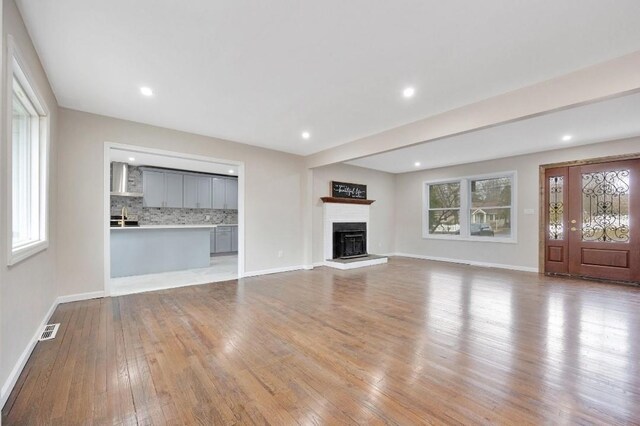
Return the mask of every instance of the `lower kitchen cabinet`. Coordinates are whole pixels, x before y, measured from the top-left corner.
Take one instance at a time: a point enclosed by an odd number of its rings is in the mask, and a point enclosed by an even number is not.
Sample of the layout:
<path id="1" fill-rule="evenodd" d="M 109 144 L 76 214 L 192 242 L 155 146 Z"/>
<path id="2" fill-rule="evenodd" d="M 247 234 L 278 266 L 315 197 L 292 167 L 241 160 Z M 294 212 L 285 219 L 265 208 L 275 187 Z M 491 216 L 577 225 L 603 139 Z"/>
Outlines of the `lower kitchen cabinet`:
<path id="1" fill-rule="evenodd" d="M 231 250 L 233 252 L 237 252 L 238 250 L 238 228 L 238 226 L 231 227 L 232 231 Z"/>
<path id="2" fill-rule="evenodd" d="M 216 253 L 220 253 L 231 252 L 232 231 L 230 227 L 217 227 L 216 230 Z"/>
<path id="3" fill-rule="evenodd" d="M 215 230 L 211 232 L 211 253 L 222 253 L 237 252 L 238 248 L 238 237 L 237 226 L 218 226 Z"/>

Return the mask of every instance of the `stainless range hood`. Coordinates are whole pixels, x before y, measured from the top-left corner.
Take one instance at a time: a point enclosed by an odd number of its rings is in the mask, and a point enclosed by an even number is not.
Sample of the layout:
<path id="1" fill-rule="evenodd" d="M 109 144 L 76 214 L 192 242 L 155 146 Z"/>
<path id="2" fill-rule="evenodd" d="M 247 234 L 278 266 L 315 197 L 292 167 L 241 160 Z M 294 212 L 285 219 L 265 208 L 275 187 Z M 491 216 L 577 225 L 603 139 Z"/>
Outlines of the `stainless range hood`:
<path id="1" fill-rule="evenodd" d="M 111 190 L 110 195 L 114 196 L 133 197 L 142 197 L 143 193 L 131 192 L 128 191 L 128 185 L 129 169 L 128 164 L 120 162 L 111 162 L 112 169 L 111 174 L 112 175 L 111 184 Z"/>

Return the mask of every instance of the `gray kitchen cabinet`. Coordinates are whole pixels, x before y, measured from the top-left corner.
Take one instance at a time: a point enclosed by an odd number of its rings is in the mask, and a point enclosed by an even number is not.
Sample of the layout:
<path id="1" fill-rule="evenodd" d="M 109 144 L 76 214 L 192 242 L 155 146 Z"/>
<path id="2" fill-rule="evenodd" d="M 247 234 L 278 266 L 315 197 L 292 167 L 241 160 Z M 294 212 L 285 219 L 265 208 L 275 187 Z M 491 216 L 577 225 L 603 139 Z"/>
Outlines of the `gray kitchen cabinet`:
<path id="1" fill-rule="evenodd" d="M 216 253 L 216 230 L 215 228 L 211 230 L 210 237 L 210 253 L 212 254 Z"/>
<path id="2" fill-rule="evenodd" d="M 224 253 L 232 251 L 232 227 L 220 226 L 216 228 L 215 247 L 215 253 Z"/>
<path id="3" fill-rule="evenodd" d="M 237 226 L 228 226 L 220 225 L 211 232 L 210 243 L 210 254 L 220 253 L 237 252 L 238 250 L 238 230 Z"/>
<path id="4" fill-rule="evenodd" d="M 225 196 L 226 209 L 231 209 L 235 210 L 238 209 L 238 183 L 237 179 L 227 179 L 225 183 L 225 189 L 226 187 Z"/>
<path id="5" fill-rule="evenodd" d="M 165 185 L 164 181 L 165 177 L 163 172 L 147 171 L 143 171 L 143 205 L 146 207 L 164 207 L 165 197 Z"/>
<path id="6" fill-rule="evenodd" d="M 198 176 L 198 208 L 205 208 L 209 209 L 212 208 L 212 189 L 211 191 L 212 183 L 212 178 L 205 176 Z"/>
<path id="7" fill-rule="evenodd" d="M 183 207 L 188 208 L 211 208 L 211 178 L 206 176 L 201 176 L 185 174 L 184 177 L 184 198 Z"/>
<path id="8" fill-rule="evenodd" d="M 225 183 L 226 179 L 222 178 L 212 178 L 212 203 L 213 209 L 224 209 L 225 207 L 226 187 Z"/>
<path id="9" fill-rule="evenodd" d="M 236 226 L 232 226 L 234 227 L 231 227 L 232 232 L 231 249 L 232 252 L 237 252 L 238 250 L 238 227 Z"/>
<path id="10" fill-rule="evenodd" d="M 185 175 L 184 178 L 183 207 L 188 208 L 197 208 L 198 200 L 198 177 L 193 175 Z"/>
<path id="11" fill-rule="evenodd" d="M 159 171 L 143 170 L 143 205 L 146 207 L 182 207 L 183 203 L 183 174 Z"/>
<path id="12" fill-rule="evenodd" d="M 143 207 L 195 208 L 231 209 L 238 210 L 238 180 L 221 177 L 211 177 L 204 175 L 198 175 L 194 173 L 167 171 L 157 169 L 143 168 Z"/>
<path id="13" fill-rule="evenodd" d="M 237 179 L 221 178 L 213 178 L 212 190 L 213 206 L 214 209 L 238 209 L 238 183 Z"/>
<path id="14" fill-rule="evenodd" d="M 166 196 L 165 207 L 174 208 L 183 208 L 183 175 L 176 173 L 165 173 Z"/>

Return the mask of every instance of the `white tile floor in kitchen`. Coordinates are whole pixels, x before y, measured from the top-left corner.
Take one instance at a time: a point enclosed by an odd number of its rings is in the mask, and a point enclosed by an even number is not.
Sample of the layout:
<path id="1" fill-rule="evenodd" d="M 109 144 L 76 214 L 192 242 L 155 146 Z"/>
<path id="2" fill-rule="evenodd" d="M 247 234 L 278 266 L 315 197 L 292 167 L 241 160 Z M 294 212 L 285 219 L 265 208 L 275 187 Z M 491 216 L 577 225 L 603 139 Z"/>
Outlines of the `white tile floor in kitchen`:
<path id="1" fill-rule="evenodd" d="M 187 270 L 126 277 L 112 278 L 110 284 L 110 290 L 111 296 L 116 296 L 179 287 L 225 281 L 237 279 L 238 261 L 237 254 L 231 255 L 219 255 L 211 257 L 211 266 L 207 268 L 193 269 Z"/>

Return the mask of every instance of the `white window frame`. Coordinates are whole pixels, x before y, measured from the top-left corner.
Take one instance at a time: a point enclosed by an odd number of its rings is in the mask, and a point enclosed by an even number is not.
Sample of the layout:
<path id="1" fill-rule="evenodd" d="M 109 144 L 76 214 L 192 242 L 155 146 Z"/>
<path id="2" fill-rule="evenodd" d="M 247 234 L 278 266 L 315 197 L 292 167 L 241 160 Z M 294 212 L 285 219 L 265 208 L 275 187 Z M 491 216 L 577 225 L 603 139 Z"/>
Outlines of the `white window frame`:
<path id="1" fill-rule="evenodd" d="M 6 210 L 7 224 L 7 239 L 8 255 L 7 264 L 11 266 L 36 254 L 48 248 L 49 242 L 49 199 L 50 117 L 49 110 L 36 84 L 28 67 L 10 34 L 7 38 L 7 89 L 6 100 L 7 110 L 6 131 L 7 149 L 6 164 L 7 196 Z M 13 131 L 12 127 L 13 115 L 13 79 L 16 79 L 34 107 L 39 118 L 39 133 L 38 137 L 39 149 L 39 195 L 39 238 L 34 242 L 14 248 L 13 243 L 13 179 L 12 175 L 13 165 Z"/>
<path id="2" fill-rule="evenodd" d="M 422 187 L 422 198 L 423 202 L 422 217 L 422 238 L 438 240 L 469 241 L 491 242 L 502 243 L 517 243 L 517 171 L 507 171 L 494 173 L 435 180 L 424 181 Z M 511 180 L 511 235 L 507 238 L 503 237 L 475 236 L 470 235 L 471 209 L 471 199 L 472 195 L 470 187 L 473 180 L 499 178 L 508 176 Z M 446 183 L 460 183 L 460 235 L 446 234 L 429 234 L 429 226 L 428 222 L 429 210 L 429 185 L 443 184 Z"/>

